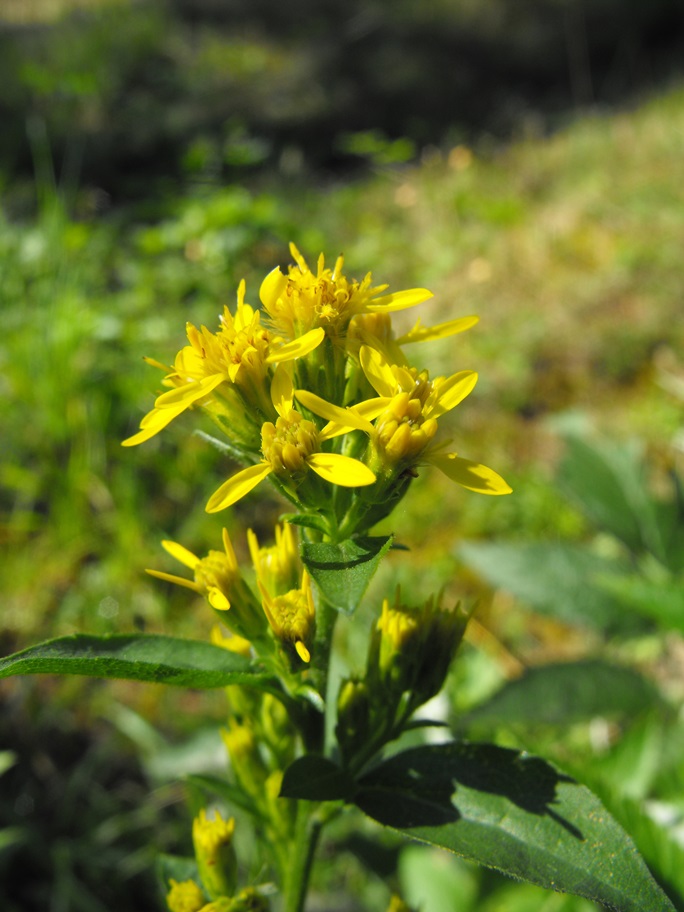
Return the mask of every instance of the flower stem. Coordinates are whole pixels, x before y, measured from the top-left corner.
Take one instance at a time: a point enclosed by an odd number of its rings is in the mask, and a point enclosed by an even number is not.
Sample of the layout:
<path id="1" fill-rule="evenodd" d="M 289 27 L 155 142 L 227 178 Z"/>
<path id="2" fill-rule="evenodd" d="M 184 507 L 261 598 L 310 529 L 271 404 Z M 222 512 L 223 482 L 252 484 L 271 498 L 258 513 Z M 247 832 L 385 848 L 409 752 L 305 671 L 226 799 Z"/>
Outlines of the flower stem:
<path id="1" fill-rule="evenodd" d="M 297 802 L 297 817 L 290 861 L 284 885 L 284 899 L 283 912 L 303 912 L 306 899 L 314 856 L 323 823 L 322 819 L 316 812 L 316 804 L 301 800 Z"/>

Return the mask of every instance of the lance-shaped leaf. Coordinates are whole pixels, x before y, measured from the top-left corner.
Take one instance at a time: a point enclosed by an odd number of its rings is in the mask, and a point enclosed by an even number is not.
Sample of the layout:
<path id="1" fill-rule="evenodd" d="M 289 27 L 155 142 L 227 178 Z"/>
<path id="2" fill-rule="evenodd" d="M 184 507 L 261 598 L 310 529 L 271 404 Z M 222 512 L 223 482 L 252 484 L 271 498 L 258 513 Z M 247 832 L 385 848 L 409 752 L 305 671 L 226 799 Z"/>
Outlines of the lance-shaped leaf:
<path id="1" fill-rule="evenodd" d="M 320 543 L 304 543 L 302 550 L 302 558 L 311 576 L 319 587 L 325 599 L 337 610 L 350 614 L 356 609 L 383 555 L 389 550 L 392 538 L 388 537 L 366 537 L 346 540 L 338 544 Z"/>
<path id="2" fill-rule="evenodd" d="M 259 666 L 255 666 L 249 659 L 207 642 L 188 640 L 159 635 L 124 635 L 106 636 L 74 635 L 50 640 L 0 659 L 0 678 L 23 674 L 75 674 L 95 677 L 124 679 L 199 688 L 214 688 L 237 683 L 269 689 L 273 681 Z"/>
<path id="3" fill-rule="evenodd" d="M 619 826 L 594 794 L 540 758 L 492 745 L 460 742 L 442 745 L 418 747 L 393 756 L 362 777 L 354 802 L 369 816 L 416 839 L 442 847 L 504 873 L 553 890 L 584 896 L 621 912 L 674 912 L 674 907 L 656 883 L 628 835 Z"/>

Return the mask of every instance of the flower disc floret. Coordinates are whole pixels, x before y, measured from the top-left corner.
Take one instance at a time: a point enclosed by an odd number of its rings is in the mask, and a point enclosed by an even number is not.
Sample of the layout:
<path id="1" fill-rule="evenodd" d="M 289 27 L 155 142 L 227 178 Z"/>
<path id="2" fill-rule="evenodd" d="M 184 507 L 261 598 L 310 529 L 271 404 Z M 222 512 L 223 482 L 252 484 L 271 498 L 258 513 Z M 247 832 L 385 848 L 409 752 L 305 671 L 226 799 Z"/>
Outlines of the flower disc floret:
<path id="1" fill-rule="evenodd" d="M 346 335 L 351 320 L 358 315 L 377 312 L 386 313 L 414 306 L 430 298 L 433 293 L 421 288 L 407 290 L 382 296 L 388 285 L 373 286 L 370 272 L 360 282 L 346 277 L 343 272 L 344 260 L 342 256 L 338 257 L 332 270 L 326 267 L 323 254 L 318 259 L 316 273 L 312 271 L 295 245 L 291 243 L 290 252 L 297 265 L 290 266 L 286 275 L 277 268 L 266 277 L 260 289 L 260 298 L 274 331 L 286 339 L 294 339 L 315 328 L 323 328 L 326 334 L 336 340 Z"/>
<path id="2" fill-rule="evenodd" d="M 283 595 L 272 597 L 260 583 L 259 587 L 262 595 L 264 612 L 277 640 L 296 653 L 303 662 L 310 662 L 315 629 L 315 609 L 310 578 L 304 570 L 300 588 L 291 590 Z"/>
<path id="3" fill-rule="evenodd" d="M 292 408 L 287 414 L 278 417 L 275 424 L 266 421 L 262 428 L 262 452 L 265 460 L 271 465 L 272 471 L 279 475 L 294 477 L 305 471 L 309 458 L 320 449 L 319 435 L 315 425 Z"/>

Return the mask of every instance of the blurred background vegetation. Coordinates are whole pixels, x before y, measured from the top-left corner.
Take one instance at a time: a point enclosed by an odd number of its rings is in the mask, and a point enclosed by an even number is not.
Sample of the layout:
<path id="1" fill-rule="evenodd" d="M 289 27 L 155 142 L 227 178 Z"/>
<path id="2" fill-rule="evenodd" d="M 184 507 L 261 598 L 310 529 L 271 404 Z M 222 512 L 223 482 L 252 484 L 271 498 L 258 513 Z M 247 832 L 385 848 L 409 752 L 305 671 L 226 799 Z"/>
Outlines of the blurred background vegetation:
<path id="1" fill-rule="evenodd" d="M 176 538 L 197 553 L 216 545 L 220 527 L 201 508 L 228 469 L 182 419 L 138 450 L 119 447 L 149 407 L 159 380 L 141 356 L 169 361 L 183 344 L 185 321 L 212 326 L 244 276 L 252 304 L 264 273 L 288 260 L 287 242 L 293 239 L 310 260 L 344 251 L 349 273 L 404 287 L 428 285 L 436 295 L 420 315 L 426 323 L 474 312 L 482 317 L 478 328 L 415 354 L 435 374 L 475 367 L 481 382 L 452 421 L 458 452 L 496 467 L 514 486 L 514 496 L 494 501 L 454 490 L 425 472 L 393 522 L 413 554 L 390 557 L 385 579 L 401 577 L 408 598 L 421 599 L 437 588 L 480 605 L 444 711 L 462 731 L 543 752 L 592 785 L 626 826 L 679 909 L 684 907 L 684 750 L 679 708 L 684 691 L 681 442 L 684 408 L 682 253 L 684 236 L 684 11 L 679 0 L 515 0 L 344 0 L 291 0 L 2 0 L 0 7 L 0 397 L 1 654 L 43 638 L 83 630 L 102 633 L 142 629 L 203 638 L 211 625 L 206 609 L 143 574 L 146 566 L 166 566 L 159 539 Z M 7 912 L 156 909 L 151 842 L 173 851 L 188 837 L 177 774 L 222 763 L 216 743 L 199 723 L 221 721 L 222 697 L 93 682 L 18 679 L 0 685 L 0 899 Z M 507 882 L 421 848 L 404 849 L 373 830 L 338 833 L 328 851 L 349 860 L 336 874 L 321 864 L 319 909 L 382 909 L 389 880 L 426 912 L 587 912 L 593 905 Z M 278 514 L 278 502 L 249 499 L 218 522 L 265 531 Z M 545 716 L 538 707 L 557 686 L 563 695 Z"/>

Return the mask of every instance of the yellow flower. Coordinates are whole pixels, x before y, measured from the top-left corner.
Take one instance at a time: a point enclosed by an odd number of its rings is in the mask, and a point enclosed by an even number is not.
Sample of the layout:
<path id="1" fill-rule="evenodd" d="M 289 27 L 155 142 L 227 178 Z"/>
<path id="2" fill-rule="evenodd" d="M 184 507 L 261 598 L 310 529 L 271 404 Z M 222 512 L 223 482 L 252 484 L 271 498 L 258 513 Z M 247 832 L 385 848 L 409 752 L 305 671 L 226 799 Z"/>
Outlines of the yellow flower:
<path id="1" fill-rule="evenodd" d="M 124 446 L 132 446 L 148 440 L 184 411 L 194 405 L 211 406 L 234 427 L 234 419 L 249 420 L 254 410 L 270 414 L 271 408 L 268 393 L 271 366 L 301 357 L 319 345 L 325 335 L 323 329 L 316 329 L 285 344 L 260 324 L 260 313 L 244 302 L 245 284 L 242 280 L 238 290 L 236 312 L 234 316 L 225 307 L 219 331 L 215 334 L 203 326 L 198 330 L 193 324 L 187 324 L 188 345 L 177 354 L 173 370 L 166 378 L 166 384 L 174 387 L 155 399 L 154 409 L 142 419 L 139 432 L 123 442 Z"/>
<path id="2" fill-rule="evenodd" d="M 292 524 L 275 525 L 275 545 L 268 547 L 260 547 L 255 533 L 249 528 L 247 535 L 250 553 L 257 577 L 267 591 L 273 596 L 282 594 L 296 587 L 302 571 L 302 567 L 297 544 L 297 537 Z"/>
<path id="3" fill-rule="evenodd" d="M 412 329 L 399 337 L 395 338 L 389 314 L 374 313 L 357 316 L 350 325 L 347 345 L 347 349 L 356 356 L 361 346 L 366 345 L 376 350 L 391 364 L 406 365 L 407 361 L 400 346 L 415 342 L 432 341 L 463 332 L 477 324 L 479 317 L 472 315 L 459 318 L 429 327 L 424 327 L 419 319 Z"/>
<path id="4" fill-rule="evenodd" d="M 373 313 L 388 313 L 414 306 L 432 297 L 432 292 L 420 287 L 382 296 L 388 285 L 373 286 L 370 272 L 361 282 L 348 279 L 342 272 L 344 261 L 342 256 L 338 257 L 333 269 L 325 268 L 323 253 L 318 260 L 316 274 L 311 270 L 294 244 L 290 244 L 290 252 L 297 265 L 289 267 L 286 275 L 277 267 L 263 281 L 260 291 L 260 298 L 274 331 L 286 339 L 296 339 L 316 328 L 321 328 L 334 339 L 345 336 L 351 320 L 358 315 Z"/>
<path id="5" fill-rule="evenodd" d="M 277 423 L 266 422 L 262 427 L 262 461 L 239 472 L 221 485 L 208 501 L 206 511 L 212 513 L 225 509 L 243 497 L 273 472 L 288 486 L 296 488 L 309 468 L 329 483 L 349 487 L 369 485 L 375 481 L 375 475 L 360 461 L 341 454 L 321 451 L 321 444 L 337 434 L 317 430 L 316 426 L 293 408 L 292 384 L 285 370 L 276 372 L 271 389 L 272 402 L 278 414 Z"/>
<path id="6" fill-rule="evenodd" d="M 446 378 L 442 377 L 430 381 L 427 371 L 418 372 L 415 368 L 389 364 L 377 350 L 365 346 L 360 349 L 360 361 L 366 377 L 381 398 L 369 402 L 377 417 L 373 437 L 374 444 L 380 452 L 379 460 L 387 459 L 392 464 L 414 465 L 418 462 L 434 465 L 450 478 L 468 489 L 479 493 L 497 495 L 511 493 L 511 487 L 496 473 L 487 467 L 429 445 L 437 430 L 437 419 L 457 406 L 473 389 L 477 381 L 477 374 L 472 371 L 461 371 Z"/>
<path id="7" fill-rule="evenodd" d="M 391 693 L 397 694 L 410 690 L 414 697 L 413 702 L 416 707 L 438 692 L 443 684 L 451 662 L 464 633 L 468 618 L 457 605 L 452 609 L 443 608 L 440 599 L 431 597 L 419 608 L 403 605 L 398 588 L 393 605 L 386 598 L 371 641 L 368 664 L 369 680 L 378 682 Z"/>
<path id="8" fill-rule="evenodd" d="M 216 810 L 212 819 L 207 816 L 206 812 L 203 808 L 193 822 L 192 837 L 200 878 L 211 899 L 233 895 L 237 882 L 237 860 L 233 843 L 233 836 L 235 828 L 235 822 L 233 818 L 226 820 Z"/>
<path id="9" fill-rule="evenodd" d="M 179 882 L 171 878 L 169 881 L 170 889 L 166 897 L 166 901 L 170 912 L 199 912 L 206 904 L 206 899 L 202 891 L 195 881 L 191 880 Z"/>
<path id="10" fill-rule="evenodd" d="M 177 542 L 163 540 L 162 545 L 169 554 L 194 572 L 194 580 L 152 569 L 146 570 L 150 575 L 192 590 L 206 597 L 212 608 L 223 613 L 223 621 L 243 639 L 257 640 L 264 634 L 264 627 L 262 615 L 256 598 L 242 576 L 228 532 L 224 528 L 223 533 L 224 552 L 211 550 L 205 558 L 200 558 Z"/>
<path id="11" fill-rule="evenodd" d="M 263 601 L 263 608 L 269 623 L 277 640 L 294 651 L 304 663 L 309 663 L 311 658 L 310 650 L 312 646 L 315 632 L 315 609 L 309 574 L 304 569 L 300 588 L 291 590 L 283 595 L 272 597 L 259 581 L 259 586 Z"/>

